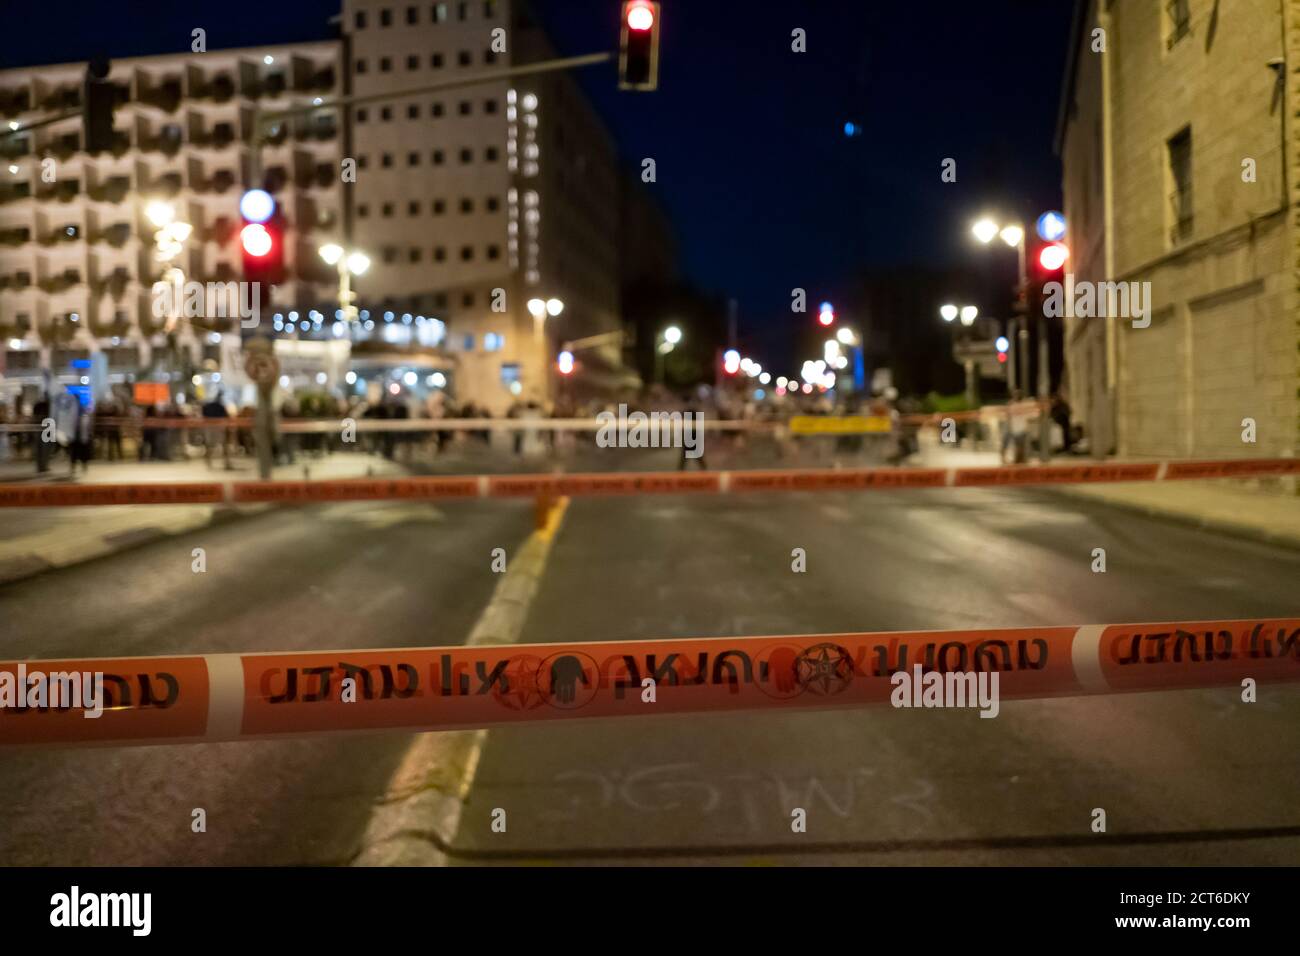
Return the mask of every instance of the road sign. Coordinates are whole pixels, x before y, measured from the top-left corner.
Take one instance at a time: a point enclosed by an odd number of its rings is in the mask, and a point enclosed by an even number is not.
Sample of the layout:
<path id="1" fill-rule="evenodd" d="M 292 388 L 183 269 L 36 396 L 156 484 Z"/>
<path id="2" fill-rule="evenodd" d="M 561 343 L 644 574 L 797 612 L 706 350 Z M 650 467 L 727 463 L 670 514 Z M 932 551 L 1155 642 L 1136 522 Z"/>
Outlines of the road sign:
<path id="1" fill-rule="evenodd" d="M 271 351 L 269 346 L 255 347 L 252 341 L 245 345 L 247 353 L 244 366 L 245 373 L 252 382 L 263 387 L 274 384 L 279 378 L 281 369 L 279 361 Z"/>

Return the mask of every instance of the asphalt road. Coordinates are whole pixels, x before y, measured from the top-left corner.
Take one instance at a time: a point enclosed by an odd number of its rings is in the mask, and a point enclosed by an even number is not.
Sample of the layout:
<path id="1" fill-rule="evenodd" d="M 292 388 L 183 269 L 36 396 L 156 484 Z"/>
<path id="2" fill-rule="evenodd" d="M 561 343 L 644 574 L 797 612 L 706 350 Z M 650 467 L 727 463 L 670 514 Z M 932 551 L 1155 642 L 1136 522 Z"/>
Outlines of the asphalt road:
<path id="1" fill-rule="evenodd" d="M 492 730 L 453 846 L 458 862 L 996 863 L 1291 864 L 1300 858 L 1300 689 L 1270 687 L 1255 705 L 1243 705 L 1234 689 L 1004 703 L 998 719 L 979 719 L 975 711 L 873 710 L 620 719 Z M 526 641 L 780 634 L 1295 615 L 1300 554 L 1152 520 L 1040 491 L 957 489 L 889 493 L 574 501 L 525 630 Z M 791 808 L 808 810 L 807 834 L 791 832 Z M 791 548 L 807 550 L 807 573 L 791 572 Z M 1094 807 L 1107 811 L 1107 834 L 1090 831 Z M 1107 573 L 1090 571 L 1095 547 L 1107 550 Z M 507 810 L 506 833 L 489 826 L 495 808 Z"/>
<path id="2" fill-rule="evenodd" d="M 1265 688 L 1257 705 L 1241 705 L 1232 689 L 1004 704 L 997 720 L 980 720 L 974 712 L 874 710 L 635 719 L 500 729 L 490 732 L 453 847 L 455 862 L 1030 863 L 1283 863 L 1300 859 L 1300 689 Z M 1135 516 L 1048 492 L 957 489 L 884 493 L 574 500 L 570 506 L 526 626 L 525 641 L 710 636 L 1294 615 L 1300 554 Z M 361 503 L 271 511 L 0 589 L 0 645 L 6 658 L 418 645 L 462 642 L 492 592 L 489 551 L 519 545 L 532 525 L 529 502 Z M 411 738 L 397 735 L 153 748 L 10 752 L 0 756 L 0 864 L 277 864 L 346 862 Z M 808 833 L 790 832 L 790 808 L 808 810 Z M 1108 573 L 1089 570 L 1095 547 L 1107 549 Z M 191 573 L 193 547 L 206 548 L 208 571 Z M 790 571 L 794 547 L 807 549 L 807 573 Z M 1098 806 L 1108 813 L 1106 836 L 1088 828 Z M 195 807 L 207 810 L 208 832 L 189 830 Z M 489 828 L 496 807 L 509 812 L 506 833 Z"/>
<path id="3" fill-rule="evenodd" d="M 492 548 L 517 548 L 532 528 L 531 506 L 522 502 L 358 503 L 268 511 L 0 588 L 0 655 L 9 659 L 461 644 L 497 583 L 489 567 Z M 181 746 L 5 752 L 0 758 L 0 865 L 293 864 L 344 862 L 355 852 L 376 796 L 382 793 L 411 739 L 398 735 Z M 207 833 L 191 832 L 192 809 L 207 812 Z M 207 572 L 192 572 L 192 548 L 205 548 Z"/>

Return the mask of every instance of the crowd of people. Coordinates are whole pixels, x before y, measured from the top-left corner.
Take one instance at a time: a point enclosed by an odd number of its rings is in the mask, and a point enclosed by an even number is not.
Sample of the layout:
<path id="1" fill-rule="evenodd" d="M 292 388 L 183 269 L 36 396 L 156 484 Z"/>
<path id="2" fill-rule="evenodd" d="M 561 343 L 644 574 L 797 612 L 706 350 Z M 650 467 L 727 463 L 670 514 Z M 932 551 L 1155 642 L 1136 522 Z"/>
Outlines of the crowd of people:
<path id="1" fill-rule="evenodd" d="M 41 395 L 27 408 L 20 397 L 11 403 L 0 401 L 0 462 L 31 460 L 38 472 L 48 472 L 65 458 L 70 472 L 88 469 L 92 461 L 171 461 L 203 456 L 210 466 L 232 467 L 234 457 L 256 457 L 252 406 L 237 406 L 219 392 L 202 400 L 138 404 L 119 393 L 87 406 L 67 390 L 55 396 Z M 590 419 L 623 405 L 629 412 L 695 412 L 707 419 L 753 424 L 786 422 L 793 416 L 869 416 L 893 423 L 886 435 L 797 436 L 784 430 L 748 431 L 744 428 L 709 434 L 709 443 L 725 453 L 752 445 L 754 434 L 771 435 L 767 443 L 778 458 L 862 454 L 898 465 L 918 452 L 917 427 L 908 418 L 922 407 L 892 395 L 833 399 L 825 393 L 788 393 L 776 401 L 756 401 L 752 394 L 702 387 L 683 395 L 655 386 L 615 399 L 542 401 L 534 397 L 516 399 L 503 414 L 521 425 L 507 430 L 498 447 L 520 456 L 565 455 L 594 438 L 590 430 L 547 429 L 541 424 L 548 419 Z M 363 451 L 395 460 L 438 455 L 453 447 L 466 452 L 493 447 L 492 428 L 435 428 L 439 420 L 492 419 L 492 412 L 473 401 L 458 402 L 439 389 L 424 396 L 384 394 L 380 400 L 315 393 L 287 396 L 279 403 L 274 458 L 281 465 L 340 451 Z M 1026 422 L 1012 418 L 1001 437 L 1003 452 L 1022 455 Z M 963 422 L 959 435 L 962 440 L 990 438 L 980 421 Z M 1068 411 L 1055 404 L 1051 415 L 1069 436 Z M 404 423 L 396 428 L 367 428 L 366 423 Z M 295 422 L 319 425 L 295 430 Z"/>

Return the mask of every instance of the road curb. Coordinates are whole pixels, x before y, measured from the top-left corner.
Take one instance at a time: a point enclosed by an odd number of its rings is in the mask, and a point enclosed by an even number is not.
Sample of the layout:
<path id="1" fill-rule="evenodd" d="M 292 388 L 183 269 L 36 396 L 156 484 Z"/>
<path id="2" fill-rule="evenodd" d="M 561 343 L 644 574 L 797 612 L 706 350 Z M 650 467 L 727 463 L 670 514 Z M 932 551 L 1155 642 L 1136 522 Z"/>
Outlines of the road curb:
<path id="1" fill-rule="evenodd" d="M 358 852 L 350 863 L 354 866 L 447 866 L 463 808 L 472 788 L 480 756 L 488 736 L 487 729 L 428 733 L 417 735 L 371 815 Z M 531 533 L 508 567 L 466 640 L 467 645 L 517 644 L 569 501 L 563 497 L 552 510 L 545 527 Z"/>
<path id="2" fill-rule="evenodd" d="M 1175 524 L 1220 533 L 1240 539 L 1300 550 L 1300 535 L 1272 531 L 1247 524 L 1211 518 L 1174 509 L 1163 508 L 1149 504 L 1112 499 L 1062 487 L 1049 487 L 1042 490 L 1076 501 L 1087 501 L 1135 514 L 1159 519 Z"/>

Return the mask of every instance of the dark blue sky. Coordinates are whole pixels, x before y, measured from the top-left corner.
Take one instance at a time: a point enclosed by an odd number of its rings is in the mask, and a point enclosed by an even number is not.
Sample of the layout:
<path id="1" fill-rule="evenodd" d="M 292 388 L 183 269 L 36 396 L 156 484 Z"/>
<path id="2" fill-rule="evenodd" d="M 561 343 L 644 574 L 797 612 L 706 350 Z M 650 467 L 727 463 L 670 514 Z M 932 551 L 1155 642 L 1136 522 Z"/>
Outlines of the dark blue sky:
<path id="1" fill-rule="evenodd" d="M 959 266 L 984 261 L 1011 274 L 1013 257 L 971 245 L 967 226 L 980 211 L 1001 207 L 1027 220 L 1059 204 L 1059 171 L 1052 145 L 1072 0 L 990 0 L 986 2 L 897 3 L 886 0 L 755 2 L 736 0 L 664 0 L 660 90 L 653 94 L 618 93 L 612 66 L 588 68 L 579 79 L 611 127 L 628 163 L 655 157 L 659 192 L 675 225 L 687 274 L 706 289 L 739 298 L 742 327 L 774 348 L 790 326 L 789 289 L 804 286 L 814 302 L 833 294 L 860 267 L 920 262 Z M 0 37 L 0 67 L 83 59 L 96 51 L 116 56 L 187 49 L 192 28 L 205 27 L 210 48 L 328 37 L 338 0 L 193 0 L 183 3 L 77 1 L 26 5 Z M 535 0 L 560 52 L 574 54 L 616 47 L 619 4 L 613 0 Z M 957 159 L 957 183 L 942 184 L 939 165 L 946 156 Z M 806 29 L 808 53 L 791 52 L 791 30 Z M 843 135 L 846 120 L 863 128 L 856 138 Z"/>

